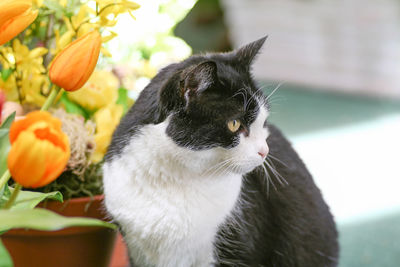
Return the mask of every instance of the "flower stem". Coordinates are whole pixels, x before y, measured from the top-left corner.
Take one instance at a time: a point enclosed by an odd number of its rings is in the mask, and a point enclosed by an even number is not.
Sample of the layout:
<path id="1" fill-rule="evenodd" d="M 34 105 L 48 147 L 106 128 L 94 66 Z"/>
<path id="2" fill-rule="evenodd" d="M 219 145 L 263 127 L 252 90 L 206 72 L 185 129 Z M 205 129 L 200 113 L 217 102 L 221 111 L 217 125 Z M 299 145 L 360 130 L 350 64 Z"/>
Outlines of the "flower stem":
<path id="1" fill-rule="evenodd" d="M 7 183 L 11 176 L 9 170 L 7 169 L 1 177 L 0 180 L 0 189 L 4 187 L 3 186 Z"/>
<path id="2" fill-rule="evenodd" d="M 6 203 L 4 207 L 4 209 L 8 209 L 11 208 L 11 207 L 15 201 L 22 187 L 20 184 L 16 183 L 15 187 L 9 199 Z"/>
<path id="3" fill-rule="evenodd" d="M 49 96 L 47 97 L 46 101 L 43 106 L 42 105 L 41 111 L 47 111 L 51 105 L 52 105 L 54 101 L 61 89 L 59 86 L 55 86 L 55 87 L 51 92 Z"/>

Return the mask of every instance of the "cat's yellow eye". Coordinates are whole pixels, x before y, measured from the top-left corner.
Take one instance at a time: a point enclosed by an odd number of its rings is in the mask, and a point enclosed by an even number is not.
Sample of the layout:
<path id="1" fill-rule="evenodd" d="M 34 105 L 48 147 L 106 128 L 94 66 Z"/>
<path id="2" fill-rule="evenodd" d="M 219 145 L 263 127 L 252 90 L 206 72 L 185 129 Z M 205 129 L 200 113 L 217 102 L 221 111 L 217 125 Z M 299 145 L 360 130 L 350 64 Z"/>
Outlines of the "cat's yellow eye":
<path id="1" fill-rule="evenodd" d="M 232 120 L 227 123 L 228 128 L 231 132 L 235 132 L 240 128 L 241 124 L 239 120 Z"/>

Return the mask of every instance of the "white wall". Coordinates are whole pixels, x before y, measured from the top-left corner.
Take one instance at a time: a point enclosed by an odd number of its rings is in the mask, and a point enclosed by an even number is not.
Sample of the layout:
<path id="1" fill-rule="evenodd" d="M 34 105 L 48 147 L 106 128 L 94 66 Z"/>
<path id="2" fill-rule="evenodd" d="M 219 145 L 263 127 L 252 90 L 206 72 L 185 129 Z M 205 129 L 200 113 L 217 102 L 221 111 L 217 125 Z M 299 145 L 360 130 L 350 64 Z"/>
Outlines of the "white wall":
<path id="1" fill-rule="evenodd" d="M 270 35 L 267 42 L 254 67 L 256 78 L 299 83 L 324 89 L 328 88 L 347 92 L 400 97 L 400 0 L 239 0 L 223 0 L 226 12 L 225 16 L 231 32 L 231 39 L 236 47 L 266 35 Z"/>

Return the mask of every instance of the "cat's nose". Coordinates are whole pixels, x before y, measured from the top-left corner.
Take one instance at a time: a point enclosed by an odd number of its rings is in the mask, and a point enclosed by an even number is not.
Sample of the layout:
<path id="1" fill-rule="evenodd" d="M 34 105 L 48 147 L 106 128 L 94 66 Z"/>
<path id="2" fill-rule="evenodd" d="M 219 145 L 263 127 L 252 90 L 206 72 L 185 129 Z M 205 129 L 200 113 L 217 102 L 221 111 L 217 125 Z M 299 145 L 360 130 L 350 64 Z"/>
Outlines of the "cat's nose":
<path id="1" fill-rule="evenodd" d="M 259 149 L 258 154 L 263 158 L 265 158 L 267 155 L 269 151 L 269 149 L 267 145 L 265 145 L 260 148 Z"/>

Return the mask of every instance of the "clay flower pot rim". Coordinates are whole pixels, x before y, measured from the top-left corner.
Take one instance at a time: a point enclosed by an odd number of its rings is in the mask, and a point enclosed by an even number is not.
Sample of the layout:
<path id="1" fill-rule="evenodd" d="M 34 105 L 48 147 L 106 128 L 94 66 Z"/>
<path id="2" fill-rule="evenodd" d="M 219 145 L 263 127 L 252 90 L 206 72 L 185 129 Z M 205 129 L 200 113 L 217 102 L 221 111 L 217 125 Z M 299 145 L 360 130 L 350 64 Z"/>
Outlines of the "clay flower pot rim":
<path id="1" fill-rule="evenodd" d="M 85 197 L 80 197 L 68 199 L 65 199 L 63 203 L 67 202 L 74 203 L 84 202 L 97 201 L 103 201 L 104 199 L 104 194 L 100 194 L 102 195 L 97 195 Z"/>
<path id="2" fill-rule="evenodd" d="M 104 195 L 97 195 L 92 197 L 82 197 L 69 199 L 62 202 L 50 200 L 50 201 L 40 203 L 38 207 L 48 209 L 57 213 L 64 216 L 71 217 L 88 217 L 95 218 L 103 220 L 107 219 L 107 215 L 103 207 L 102 202 L 104 198 Z M 37 230 L 17 229 L 8 230 L 7 235 L 29 235 L 34 236 L 41 235 L 45 236 L 54 235 L 68 235 L 81 234 L 89 232 L 98 231 L 96 230 L 102 227 L 84 226 L 77 226 L 73 227 L 69 227 L 54 231 L 41 231 Z"/>

